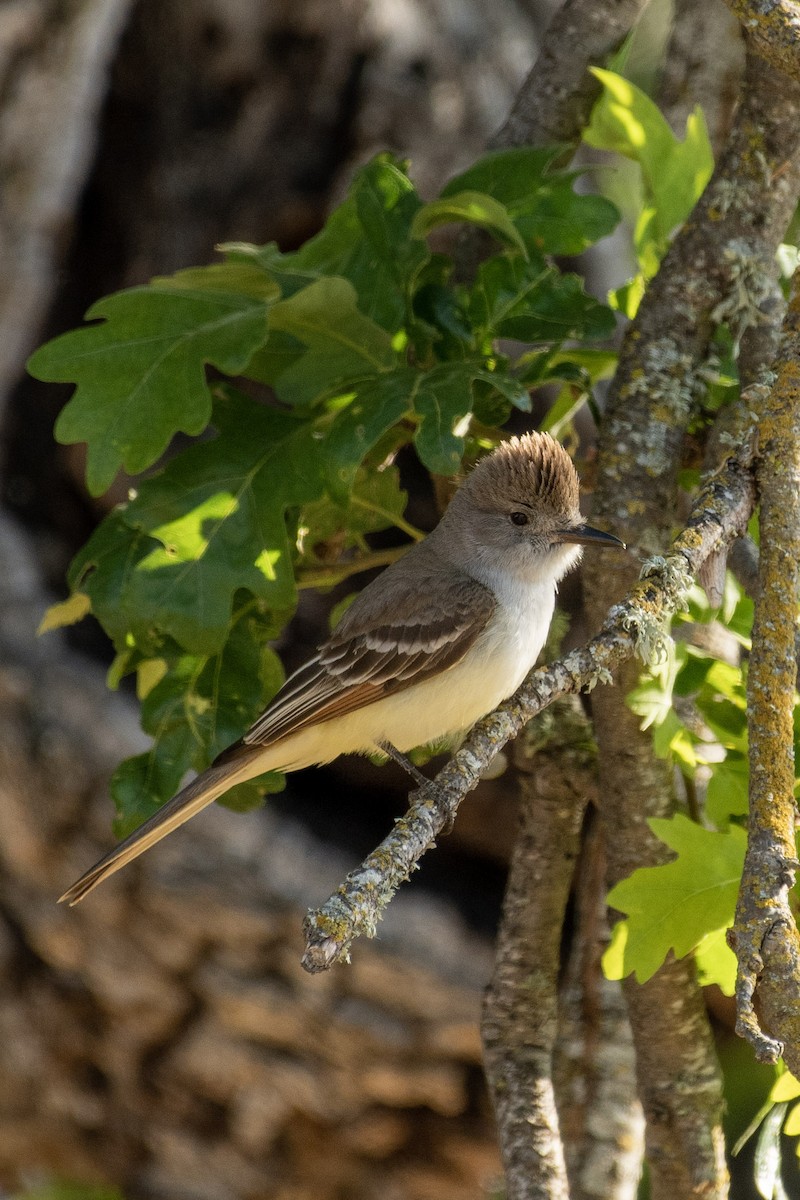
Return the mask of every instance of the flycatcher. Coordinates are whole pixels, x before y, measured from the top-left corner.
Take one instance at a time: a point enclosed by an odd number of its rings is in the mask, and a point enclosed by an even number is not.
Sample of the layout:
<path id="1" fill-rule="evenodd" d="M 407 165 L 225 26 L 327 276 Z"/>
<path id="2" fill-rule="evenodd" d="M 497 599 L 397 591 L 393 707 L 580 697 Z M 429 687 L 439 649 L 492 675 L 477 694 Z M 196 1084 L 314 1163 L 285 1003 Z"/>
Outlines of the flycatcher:
<path id="1" fill-rule="evenodd" d="M 402 761 L 403 751 L 465 731 L 517 689 L 538 658 L 550 625 L 558 582 L 580 558 L 580 545 L 624 546 L 617 538 L 585 525 L 579 511 L 579 478 L 565 449 L 547 434 L 533 433 L 506 441 L 478 463 L 453 498 L 437 527 L 361 592 L 316 655 L 290 677 L 248 732 L 66 891 L 60 899 L 74 905 L 104 880 L 237 784 L 271 770 L 290 771 L 330 761 L 341 754 L 383 752 Z"/>

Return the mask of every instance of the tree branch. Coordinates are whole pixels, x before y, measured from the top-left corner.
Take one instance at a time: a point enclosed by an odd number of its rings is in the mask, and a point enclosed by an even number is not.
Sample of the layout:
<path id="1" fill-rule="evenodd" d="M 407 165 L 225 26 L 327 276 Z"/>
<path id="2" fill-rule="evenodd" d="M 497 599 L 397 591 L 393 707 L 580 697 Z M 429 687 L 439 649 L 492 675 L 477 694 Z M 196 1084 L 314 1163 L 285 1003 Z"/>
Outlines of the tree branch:
<path id="1" fill-rule="evenodd" d="M 609 942 L 605 853 L 600 822 L 595 813 L 583 840 L 580 860 L 575 873 L 574 912 L 568 958 L 563 970 L 559 1004 L 559 1033 L 554 1055 L 554 1074 L 561 1130 L 572 1200 L 634 1200 L 638 1196 L 644 1147 L 644 1116 L 636 1096 L 635 1055 L 629 1019 L 620 981 L 605 978 L 600 959 Z"/>
<path id="2" fill-rule="evenodd" d="M 302 965 L 312 973 L 328 969 L 335 962 L 348 960 L 351 943 L 360 935 L 374 936 L 382 911 L 440 833 L 451 827 L 461 800 L 471 790 L 504 745 L 529 721 L 557 698 L 611 681 L 611 670 L 637 653 L 647 661 L 662 643 L 662 624 L 680 605 L 693 576 L 711 552 L 741 533 L 752 511 L 754 493 L 749 467 L 752 454 L 746 436 L 741 449 L 707 480 L 684 530 L 675 540 L 667 558 L 653 558 L 643 564 L 642 577 L 624 602 L 613 607 L 599 635 L 555 663 L 535 670 L 517 694 L 494 713 L 478 722 L 459 751 L 428 787 L 412 794 L 412 805 L 387 836 L 320 909 L 311 911 L 305 920 L 306 946 Z"/>
<path id="3" fill-rule="evenodd" d="M 750 52 L 747 57 L 741 97 L 728 141 L 706 190 L 668 252 L 624 340 L 601 431 L 594 511 L 630 542 L 651 553 L 666 543 L 676 512 L 677 482 L 686 428 L 703 388 L 700 373 L 715 326 L 726 321 L 738 343 L 765 326 L 774 305 L 773 263 L 775 250 L 796 203 L 800 173 L 800 89 Z M 639 1086 L 647 1123 L 647 1149 L 654 1200 L 680 1195 L 722 1196 L 728 1192 L 721 1130 L 722 1090 L 711 1036 L 692 963 L 669 960 L 646 985 L 625 984 L 637 1055 Z M 649 830 L 648 817 L 667 816 L 674 810 L 672 776 L 666 765 L 655 758 L 650 739 L 624 701 L 639 676 L 630 663 L 620 671 L 618 689 L 597 695 L 593 710 L 600 752 L 602 812 L 606 832 L 610 882 L 615 883 L 639 867 L 663 863 L 666 851 Z M 629 566 L 619 559 L 615 562 L 588 561 L 586 579 L 590 617 L 596 623 L 629 585 Z M 763 340 L 763 355 L 769 355 L 769 338 Z"/>
<path id="4" fill-rule="evenodd" d="M 800 82 L 800 5 L 791 0 L 724 0 L 738 18 L 754 50 L 765 60 L 791 78 Z"/>
<path id="5" fill-rule="evenodd" d="M 481 1027 L 486 1070 L 494 1105 L 509 1200 L 568 1200 L 569 1189 L 553 1086 L 553 1051 L 558 1028 L 558 988 L 564 919 L 579 851 L 584 811 L 592 791 L 595 750 L 588 723 L 576 696 L 561 703 L 527 727 L 514 746 L 514 762 L 519 771 L 521 827 L 515 842 L 501 920 L 493 976 L 485 997 Z"/>
<path id="6" fill-rule="evenodd" d="M 570 144 L 576 142 L 587 123 L 593 105 L 600 91 L 600 84 L 588 71 L 589 66 L 602 64 L 627 35 L 645 5 L 645 0 L 567 0 L 554 16 L 545 34 L 535 65 L 520 89 L 507 120 L 490 141 L 488 149 L 499 149 L 524 145 Z"/>
<path id="7" fill-rule="evenodd" d="M 760 497 L 761 550 L 748 683 L 748 717 L 750 773 L 750 807 L 747 852 L 734 926 L 728 938 L 737 955 L 737 1031 L 751 1043 L 760 1059 L 774 1062 L 783 1051 L 792 1072 L 800 1072 L 800 940 L 787 899 L 796 867 L 795 831 L 793 710 L 797 668 L 795 647 L 800 546 L 800 271 L 795 275 L 772 392 L 762 405 L 758 423 L 759 445 L 756 473 Z M 758 991 L 764 1028 L 763 1032 L 752 1002 Z"/>

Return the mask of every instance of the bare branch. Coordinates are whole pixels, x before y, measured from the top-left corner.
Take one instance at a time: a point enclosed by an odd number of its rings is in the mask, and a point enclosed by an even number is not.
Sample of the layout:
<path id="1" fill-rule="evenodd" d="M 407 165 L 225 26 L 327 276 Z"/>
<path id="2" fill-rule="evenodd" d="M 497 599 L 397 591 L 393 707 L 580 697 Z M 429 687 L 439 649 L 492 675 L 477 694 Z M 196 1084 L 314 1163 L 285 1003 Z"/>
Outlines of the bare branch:
<path id="1" fill-rule="evenodd" d="M 720 2 L 697 4 L 695 0 L 674 0 L 672 23 L 659 89 L 659 106 L 676 134 L 683 137 L 687 119 L 698 106 L 702 109 L 715 155 L 719 154 L 729 133 L 744 64 L 745 47 L 739 24 L 734 15 Z"/>
<path id="2" fill-rule="evenodd" d="M 477 724 L 461 748 L 427 789 L 415 793 L 409 812 L 398 820 L 390 833 L 320 909 L 310 912 L 305 920 L 306 946 L 302 965 L 312 973 L 329 968 L 336 961 L 347 961 L 352 940 L 362 935 L 374 936 L 382 911 L 439 834 L 451 827 L 461 800 L 475 785 L 497 753 L 528 721 L 557 698 L 610 681 L 612 670 L 637 652 L 647 659 L 659 641 L 661 625 L 680 605 L 693 576 L 711 552 L 744 529 L 753 507 L 753 488 L 749 468 L 751 453 L 746 436 L 740 451 L 706 482 L 688 523 L 666 558 L 653 558 L 644 564 L 642 576 L 625 602 L 613 607 L 600 634 L 556 663 L 535 670 L 514 698 Z"/>
<path id="3" fill-rule="evenodd" d="M 776 382 L 759 415 L 759 453 L 756 469 L 761 505 L 761 542 L 758 587 L 748 679 L 748 716 L 750 772 L 750 805 L 748 847 L 734 927 L 728 935 L 738 959 L 737 988 L 737 1031 L 754 1045 L 758 1058 L 773 1062 L 786 1046 L 786 1059 L 793 1071 L 800 1069 L 800 940 L 787 899 L 796 868 L 795 831 L 793 710 L 797 668 L 795 647 L 800 550 L 800 277 L 798 271 L 784 327 L 782 346 L 776 365 Z M 752 1002 L 757 991 L 766 1033 L 761 1028 Z"/>

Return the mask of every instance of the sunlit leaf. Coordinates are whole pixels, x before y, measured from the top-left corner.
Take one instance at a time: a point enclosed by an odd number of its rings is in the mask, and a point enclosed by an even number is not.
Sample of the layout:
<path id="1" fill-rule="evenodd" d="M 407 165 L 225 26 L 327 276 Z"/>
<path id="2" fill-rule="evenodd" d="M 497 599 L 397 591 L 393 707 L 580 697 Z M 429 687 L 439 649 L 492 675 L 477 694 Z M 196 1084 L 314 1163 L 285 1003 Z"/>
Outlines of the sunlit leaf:
<path id="1" fill-rule="evenodd" d="M 746 834 L 734 825 L 724 832 L 711 832 L 680 815 L 668 819 L 653 819 L 648 822 L 652 830 L 677 855 L 673 861 L 659 866 L 639 869 L 614 887 L 608 897 L 610 905 L 627 915 L 603 961 L 606 972 L 611 978 L 621 978 L 633 971 L 639 982 L 644 982 L 656 972 L 671 950 L 680 958 L 696 948 L 706 936 L 732 925 L 746 846 Z"/>

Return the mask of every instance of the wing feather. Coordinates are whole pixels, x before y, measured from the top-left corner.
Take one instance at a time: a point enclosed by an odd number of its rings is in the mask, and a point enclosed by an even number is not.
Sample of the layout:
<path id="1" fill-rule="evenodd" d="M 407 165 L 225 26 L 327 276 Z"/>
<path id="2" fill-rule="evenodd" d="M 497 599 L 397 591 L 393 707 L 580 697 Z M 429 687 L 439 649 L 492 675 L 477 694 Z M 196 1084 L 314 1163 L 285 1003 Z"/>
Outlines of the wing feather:
<path id="1" fill-rule="evenodd" d="M 243 745 L 267 745 L 305 727 L 344 715 L 450 668 L 462 659 L 486 626 L 497 605 L 493 594 L 477 580 L 434 562 L 426 570 L 395 574 L 388 587 L 371 585 L 355 601 L 316 656 L 290 676 L 264 713 L 244 736 Z"/>

